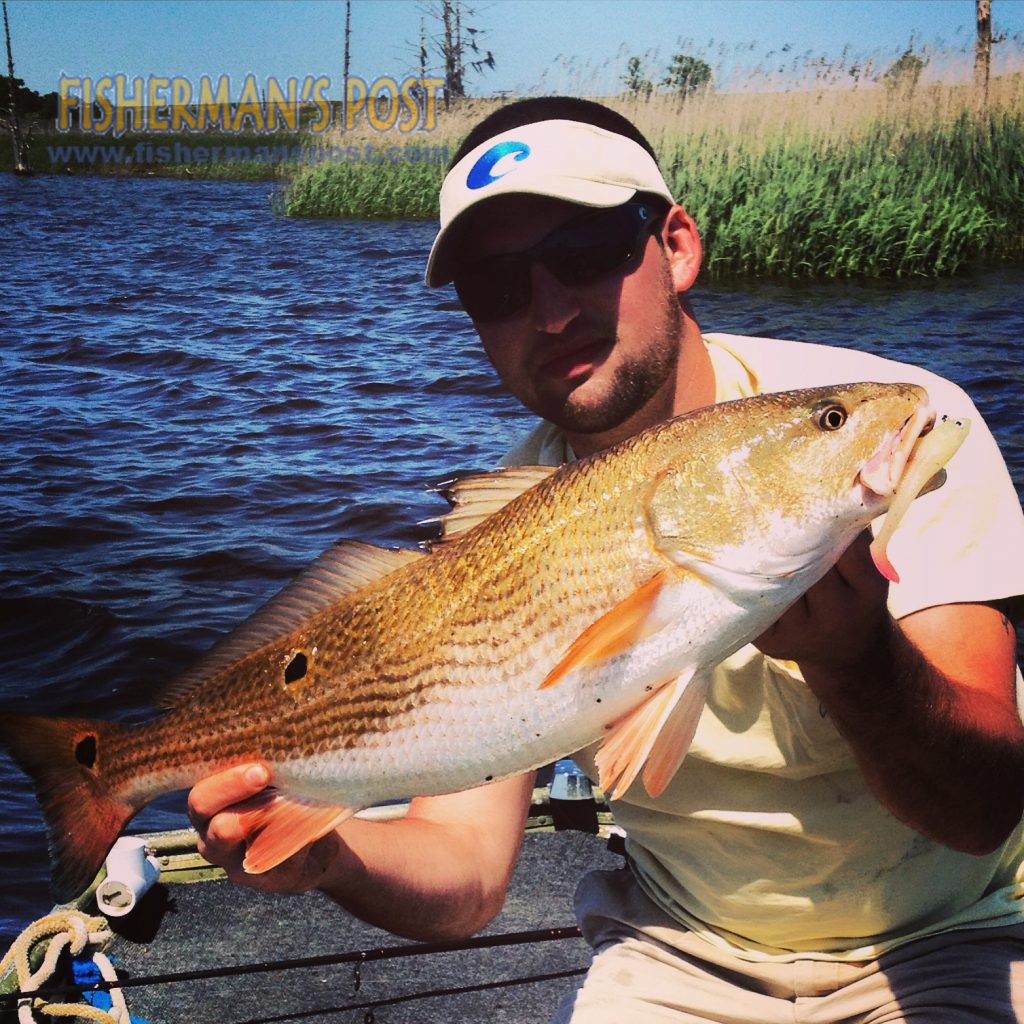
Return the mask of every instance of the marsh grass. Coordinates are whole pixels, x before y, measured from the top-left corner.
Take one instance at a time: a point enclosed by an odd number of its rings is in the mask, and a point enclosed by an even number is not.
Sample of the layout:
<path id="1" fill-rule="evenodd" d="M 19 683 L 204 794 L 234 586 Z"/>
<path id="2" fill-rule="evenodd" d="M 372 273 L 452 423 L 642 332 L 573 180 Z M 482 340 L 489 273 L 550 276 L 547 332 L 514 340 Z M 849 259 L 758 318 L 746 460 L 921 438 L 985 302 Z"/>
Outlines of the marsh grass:
<path id="1" fill-rule="evenodd" d="M 691 109 L 669 125 L 665 116 L 656 147 L 671 187 L 699 224 L 705 242 L 707 271 L 711 277 L 738 275 L 815 277 L 882 276 L 908 277 L 950 274 L 976 263 L 1024 259 L 1024 113 L 1021 77 L 995 89 L 987 111 L 977 112 L 970 89 L 933 85 L 901 93 L 886 91 L 708 98 L 704 113 Z"/>
<path id="2" fill-rule="evenodd" d="M 456 148 L 433 138 L 428 145 L 419 141 L 395 140 L 385 146 L 378 140 L 362 140 L 358 144 L 350 138 L 346 141 L 325 140 L 312 149 L 306 163 L 289 183 L 284 194 L 284 211 L 291 216 L 320 217 L 391 218 L 429 219 L 437 216 L 437 195 L 450 156 Z M 321 154 L 339 154 L 339 160 L 328 156 L 320 163 Z"/>
<path id="3" fill-rule="evenodd" d="M 699 224 L 705 245 L 705 274 L 714 278 L 749 275 L 791 277 L 909 277 L 946 275 L 982 263 L 1024 260 L 1024 75 L 1018 70 L 993 79 L 984 111 L 970 85 L 935 79 L 895 87 L 818 62 L 804 62 L 816 75 L 807 88 L 782 88 L 777 81 L 761 79 L 762 91 L 709 92 L 683 100 L 656 94 L 644 100 L 597 97 L 634 120 L 653 144 L 671 188 Z M 435 217 L 443 164 L 361 164 L 301 168 L 285 194 L 284 209 L 295 216 Z M 475 100 L 442 117 L 429 142 L 453 153 L 470 127 L 499 102 Z M 336 141 L 366 143 L 365 136 L 353 133 Z"/>

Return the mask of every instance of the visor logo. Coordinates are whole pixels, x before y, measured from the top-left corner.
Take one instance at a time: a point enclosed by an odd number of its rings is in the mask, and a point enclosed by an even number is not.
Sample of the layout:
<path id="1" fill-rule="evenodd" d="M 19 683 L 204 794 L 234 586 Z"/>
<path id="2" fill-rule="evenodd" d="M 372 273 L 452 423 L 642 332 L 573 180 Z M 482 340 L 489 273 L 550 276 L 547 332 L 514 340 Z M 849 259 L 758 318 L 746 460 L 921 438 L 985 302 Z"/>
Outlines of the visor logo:
<path id="1" fill-rule="evenodd" d="M 468 173 L 466 181 L 467 187 L 474 190 L 482 188 L 494 182 L 514 169 L 510 162 L 504 169 L 494 173 L 497 165 L 507 157 L 515 161 L 523 161 L 532 151 L 526 143 L 511 140 L 496 144 L 479 158 Z"/>

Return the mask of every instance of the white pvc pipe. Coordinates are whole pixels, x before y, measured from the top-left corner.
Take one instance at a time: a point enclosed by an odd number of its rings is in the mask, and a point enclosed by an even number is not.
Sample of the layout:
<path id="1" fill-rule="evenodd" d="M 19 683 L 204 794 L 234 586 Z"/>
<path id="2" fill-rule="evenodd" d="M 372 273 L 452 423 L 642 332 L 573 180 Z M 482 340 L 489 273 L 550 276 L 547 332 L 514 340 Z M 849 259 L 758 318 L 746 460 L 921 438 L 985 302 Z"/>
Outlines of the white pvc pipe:
<path id="1" fill-rule="evenodd" d="M 139 837 L 120 837 L 106 858 L 107 877 L 99 885 L 96 892 L 96 899 L 100 910 L 104 915 L 116 917 L 124 916 L 132 910 L 138 901 L 159 878 L 160 871 L 159 862 L 155 856 L 147 855 L 145 840 Z"/>

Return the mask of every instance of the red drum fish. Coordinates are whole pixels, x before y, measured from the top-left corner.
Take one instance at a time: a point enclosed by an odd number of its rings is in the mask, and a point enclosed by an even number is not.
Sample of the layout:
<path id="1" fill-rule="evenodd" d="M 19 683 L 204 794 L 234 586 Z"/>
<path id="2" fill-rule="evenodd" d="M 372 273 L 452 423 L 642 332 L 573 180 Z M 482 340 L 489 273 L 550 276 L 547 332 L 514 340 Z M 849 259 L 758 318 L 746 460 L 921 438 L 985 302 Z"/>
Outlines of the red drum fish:
<path id="1" fill-rule="evenodd" d="M 704 705 L 709 669 L 760 634 L 831 567 L 855 536 L 894 502 L 902 510 L 935 476 L 959 438 L 952 426 L 934 432 L 926 392 L 917 386 L 868 383 L 766 395 L 712 406 L 658 425 L 604 452 L 560 468 L 520 467 L 452 483 L 443 537 L 429 553 L 344 542 L 333 548 L 206 655 L 170 689 L 163 714 L 141 725 L 11 714 L 0 718 L 0 740 L 32 778 L 49 827 L 55 893 L 63 900 L 87 888 L 123 826 L 149 801 L 230 766 L 259 759 L 271 768 L 274 787 L 252 812 L 262 828 L 248 847 L 246 870 L 264 872 L 368 805 L 389 800 L 459 791 L 530 770 L 599 741 L 600 786 L 619 795 L 639 776 L 654 796 L 663 790 L 685 755 Z M 884 534 L 875 556 L 885 568 Z"/>

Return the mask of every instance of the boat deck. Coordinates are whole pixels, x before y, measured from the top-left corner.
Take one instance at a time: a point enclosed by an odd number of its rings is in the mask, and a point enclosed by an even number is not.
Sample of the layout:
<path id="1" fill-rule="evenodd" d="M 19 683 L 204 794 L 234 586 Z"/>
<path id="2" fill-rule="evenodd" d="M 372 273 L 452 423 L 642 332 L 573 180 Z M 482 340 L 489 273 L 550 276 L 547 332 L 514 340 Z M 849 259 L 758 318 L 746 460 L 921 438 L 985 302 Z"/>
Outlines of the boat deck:
<path id="1" fill-rule="evenodd" d="M 589 949 L 580 937 L 425 955 L 357 964 L 345 963 L 125 988 L 130 1013 L 154 1024 L 286 1024 L 315 1021 L 399 1024 L 475 1021 L 515 1024 L 549 1021 L 564 994 L 576 988 L 589 962 Z M 118 935 L 110 949 L 120 978 L 134 978 L 407 945 L 406 941 L 354 919 L 318 892 L 299 897 L 271 897 L 218 880 L 195 885 L 157 885 L 129 918 L 110 920 Z M 605 839 L 579 832 L 528 832 L 503 912 L 481 933 L 486 936 L 573 926 L 572 895 L 580 876 L 591 868 L 621 868 L 623 859 L 609 851 Z"/>
<path id="2" fill-rule="evenodd" d="M 418 945 L 358 921 L 319 892 L 290 897 L 269 895 L 233 885 L 196 853 L 192 830 L 145 835 L 147 845 L 161 863 L 161 878 L 126 918 L 108 917 L 114 937 L 104 950 L 113 961 L 133 1020 L 161 1024 L 284 1024 L 316 1022 L 375 1024 L 447 1024 L 486 1020 L 492 1024 L 542 1024 L 550 1019 L 564 996 L 576 989 L 591 960 L 589 948 L 576 933 L 571 900 L 579 879 L 588 869 L 622 869 L 614 827 L 600 792 L 593 801 L 553 801 L 539 788 L 503 911 L 466 949 L 409 949 Z M 96 913 L 92 888 L 74 903 L 88 914 Z M 363 813 L 376 817 L 395 817 L 405 809 L 391 806 Z M 0 1004 L 0 1024 L 16 1020 L 12 1007 Z M 11 971 L 0 982 L 0 991 L 10 992 L 16 983 Z M 520 933 L 536 933 L 530 942 L 508 940 Z M 33 959 L 40 960 L 45 946 L 38 945 Z"/>

